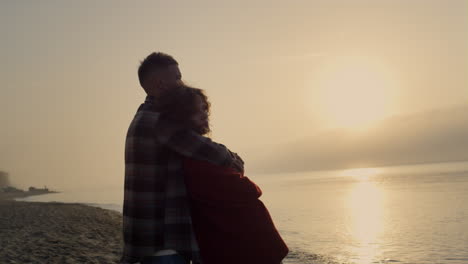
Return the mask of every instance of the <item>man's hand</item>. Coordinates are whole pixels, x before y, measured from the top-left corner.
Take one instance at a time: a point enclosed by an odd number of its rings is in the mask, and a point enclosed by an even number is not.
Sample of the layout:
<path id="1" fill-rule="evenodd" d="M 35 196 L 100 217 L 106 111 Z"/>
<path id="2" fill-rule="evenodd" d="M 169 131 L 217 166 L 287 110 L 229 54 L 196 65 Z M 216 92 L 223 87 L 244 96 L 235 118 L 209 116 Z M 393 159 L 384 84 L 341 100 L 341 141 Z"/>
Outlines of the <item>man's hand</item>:
<path id="1" fill-rule="evenodd" d="M 242 173 L 244 172 L 244 162 L 238 154 L 230 151 L 232 158 L 233 156 L 234 161 L 232 165 L 232 167 Z"/>

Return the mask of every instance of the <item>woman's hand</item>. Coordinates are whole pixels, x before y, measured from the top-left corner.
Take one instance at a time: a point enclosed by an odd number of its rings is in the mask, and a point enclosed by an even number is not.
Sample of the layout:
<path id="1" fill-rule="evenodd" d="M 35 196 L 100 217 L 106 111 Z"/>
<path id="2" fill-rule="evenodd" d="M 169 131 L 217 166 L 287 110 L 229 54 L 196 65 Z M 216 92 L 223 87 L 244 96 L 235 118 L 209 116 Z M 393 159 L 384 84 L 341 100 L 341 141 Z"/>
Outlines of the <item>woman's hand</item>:
<path id="1" fill-rule="evenodd" d="M 244 162 L 238 154 L 234 152 L 230 151 L 232 158 L 233 156 L 234 162 L 232 165 L 232 167 L 242 173 L 244 173 Z"/>

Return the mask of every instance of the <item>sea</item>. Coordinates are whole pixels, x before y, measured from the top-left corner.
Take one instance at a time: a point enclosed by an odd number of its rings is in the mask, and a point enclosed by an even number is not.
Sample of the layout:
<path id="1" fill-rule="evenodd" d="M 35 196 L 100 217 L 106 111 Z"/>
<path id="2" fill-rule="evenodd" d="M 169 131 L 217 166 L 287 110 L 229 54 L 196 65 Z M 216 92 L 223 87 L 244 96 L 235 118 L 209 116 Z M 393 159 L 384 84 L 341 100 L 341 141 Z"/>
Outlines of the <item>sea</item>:
<path id="1" fill-rule="evenodd" d="M 270 212 L 277 228 L 291 250 L 283 263 L 287 264 L 332 264 L 336 263 L 351 264 L 390 263 L 433 264 L 468 264 L 468 162 L 444 163 L 368 168 L 272 174 L 252 174 L 247 176 L 261 187 L 263 194 L 261 198 Z M 122 212 L 123 188 L 103 188 L 90 190 L 68 190 L 61 193 L 30 197 L 20 200 L 42 202 L 54 201 L 72 203 L 81 203 Z"/>

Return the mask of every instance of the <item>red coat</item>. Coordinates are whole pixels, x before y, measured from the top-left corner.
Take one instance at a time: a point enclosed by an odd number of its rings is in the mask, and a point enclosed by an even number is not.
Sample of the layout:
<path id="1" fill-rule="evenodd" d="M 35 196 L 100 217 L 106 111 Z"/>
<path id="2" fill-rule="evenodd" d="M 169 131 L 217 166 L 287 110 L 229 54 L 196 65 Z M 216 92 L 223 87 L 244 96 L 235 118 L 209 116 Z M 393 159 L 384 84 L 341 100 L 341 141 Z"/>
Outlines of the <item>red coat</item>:
<path id="1" fill-rule="evenodd" d="M 288 248 L 280 236 L 264 204 L 258 199 L 262 193 L 259 187 L 242 174 L 230 168 L 222 167 L 206 162 L 185 158 L 184 163 L 184 170 L 186 187 L 189 195 L 194 229 L 200 249 L 201 256 L 205 264 L 279 264 L 288 252 Z"/>

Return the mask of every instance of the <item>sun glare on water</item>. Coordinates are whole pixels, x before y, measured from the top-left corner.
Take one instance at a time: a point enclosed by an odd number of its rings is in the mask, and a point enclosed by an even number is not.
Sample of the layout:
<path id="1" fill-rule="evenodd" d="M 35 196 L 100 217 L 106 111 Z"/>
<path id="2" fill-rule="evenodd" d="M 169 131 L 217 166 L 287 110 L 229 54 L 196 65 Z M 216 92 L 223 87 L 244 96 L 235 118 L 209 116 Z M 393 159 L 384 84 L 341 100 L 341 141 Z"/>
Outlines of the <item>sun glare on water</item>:
<path id="1" fill-rule="evenodd" d="M 377 168 L 358 168 L 356 169 L 351 169 L 345 170 L 340 173 L 341 176 L 349 177 L 353 177 L 355 179 L 359 181 L 368 181 L 372 175 L 373 177 L 382 171 Z"/>
<path id="2" fill-rule="evenodd" d="M 350 217 L 349 222 L 347 223 L 350 240 L 352 241 L 349 251 L 354 253 L 354 259 L 359 263 L 370 263 L 375 260 L 376 255 L 379 250 L 380 238 L 384 231 L 384 219 L 383 215 L 385 194 L 382 188 L 371 179 L 382 171 L 376 168 L 362 168 L 358 169 L 352 169 L 343 171 L 340 176 L 351 177 L 357 180 L 350 188 L 343 202 L 348 210 Z"/>

